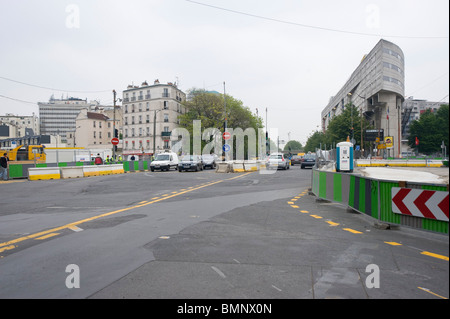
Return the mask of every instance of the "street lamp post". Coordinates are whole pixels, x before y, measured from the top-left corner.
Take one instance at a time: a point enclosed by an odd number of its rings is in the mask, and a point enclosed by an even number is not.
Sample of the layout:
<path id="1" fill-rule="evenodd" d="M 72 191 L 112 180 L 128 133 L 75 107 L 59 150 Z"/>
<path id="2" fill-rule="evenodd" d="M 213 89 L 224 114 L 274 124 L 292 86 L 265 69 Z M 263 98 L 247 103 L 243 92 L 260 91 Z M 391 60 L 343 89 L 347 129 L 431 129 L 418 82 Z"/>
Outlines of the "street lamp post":
<path id="1" fill-rule="evenodd" d="M 155 156 L 156 148 L 156 116 L 157 112 L 162 111 L 160 110 L 155 110 L 154 113 L 154 117 L 153 134 L 153 156 Z"/>

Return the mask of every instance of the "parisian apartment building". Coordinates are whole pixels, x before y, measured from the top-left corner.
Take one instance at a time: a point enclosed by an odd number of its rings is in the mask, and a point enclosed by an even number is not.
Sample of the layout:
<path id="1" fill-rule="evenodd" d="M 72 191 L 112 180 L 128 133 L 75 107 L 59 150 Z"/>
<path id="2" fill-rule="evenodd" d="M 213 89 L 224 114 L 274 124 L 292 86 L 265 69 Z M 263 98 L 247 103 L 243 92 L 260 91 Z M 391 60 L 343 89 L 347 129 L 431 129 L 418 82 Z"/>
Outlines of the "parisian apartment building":
<path id="1" fill-rule="evenodd" d="M 149 85 L 145 80 L 140 86 L 130 85 L 123 92 L 122 108 L 123 116 L 123 155 L 145 155 L 157 153 L 172 148 L 172 143 L 170 139 L 172 131 L 179 125 L 178 115 L 185 114 L 186 110 L 182 103 L 186 98 L 186 94 L 179 89 L 175 83 L 161 83 L 156 79 L 153 84 Z"/>
<path id="2" fill-rule="evenodd" d="M 91 111 L 87 108 L 83 108 L 79 113 L 76 119 L 76 126 L 74 134 L 68 132 L 68 146 L 73 147 L 80 147 L 88 149 L 112 149 L 113 146 L 111 142 L 112 138 L 115 137 L 114 130 L 117 130 L 117 135 L 120 136 L 122 117 L 121 112 L 119 107 L 116 107 L 116 114 L 114 115 L 113 109 L 109 107 L 99 108 Z M 116 120 L 115 125 L 114 124 L 114 116 Z M 120 143 L 117 148 L 121 148 Z"/>

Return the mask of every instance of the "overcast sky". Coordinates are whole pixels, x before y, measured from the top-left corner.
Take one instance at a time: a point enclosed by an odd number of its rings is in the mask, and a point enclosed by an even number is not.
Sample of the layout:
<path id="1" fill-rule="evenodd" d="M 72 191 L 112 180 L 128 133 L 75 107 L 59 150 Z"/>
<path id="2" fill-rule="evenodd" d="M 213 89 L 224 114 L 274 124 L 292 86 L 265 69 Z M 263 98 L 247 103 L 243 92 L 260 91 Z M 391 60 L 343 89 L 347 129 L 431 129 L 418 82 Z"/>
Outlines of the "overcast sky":
<path id="1" fill-rule="evenodd" d="M 37 102 L 46 102 L 53 93 L 56 98 L 69 96 L 112 104 L 112 89 L 117 90 L 119 98 L 128 84 L 140 85 L 144 81 L 177 82 L 181 90 L 186 91 L 194 87 L 223 92 L 225 83 L 225 91 L 242 102 L 266 121 L 266 107 L 269 128 L 278 128 L 281 140 L 291 138 L 304 144 L 311 133 L 319 128 L 321 115 L 331 96 L 338 92 L 366 54 L 383 38 L 398 45 L 405 55 L 405 95 L 432 101 L 449 101 L 449 0 L 323 0 L 313 1 L 291 0 L 200 0 L 196 1 L 176 0 L 106 0 L 100 1 L 26 0 L 14 1 L 0 0 L 0 115 L 7 113 L 22 115 L 38 114 Z"/>

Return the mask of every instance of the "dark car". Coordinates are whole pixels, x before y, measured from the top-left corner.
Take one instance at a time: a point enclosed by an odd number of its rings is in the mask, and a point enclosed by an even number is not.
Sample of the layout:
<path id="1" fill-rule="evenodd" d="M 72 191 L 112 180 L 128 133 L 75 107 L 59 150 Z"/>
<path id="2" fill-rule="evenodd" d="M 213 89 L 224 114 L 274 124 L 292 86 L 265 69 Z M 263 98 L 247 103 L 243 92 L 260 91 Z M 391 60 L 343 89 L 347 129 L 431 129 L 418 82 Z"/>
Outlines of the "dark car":
<path id="1" fill-rule="evenodd" d="M 301 164 L 303 159 L 303 156 L 295 155 L 291 157 L 291 166 L 294 166 L 296 164 Z"/>
<path id="2" fill-rule="evenodd" d="M 202 155 L 202 159 L 203 167 L 205 168 L 210 167 L 211 169 L 215 169 L 217 164 L 216 163 L 216 158 L 214 155 L 210 154 L 204 154 Z"/>
<path id="3" fill-rule="evenodd" d="M 184 155 L 181 159 L 178 165 L 178 171 L 180 172 L 188 170 L 195 170 L 193 171 L 203 170 L 203 165 L 201 157 L 197 155 Z"/>
<path id="4" fill-rule="evenodd" d="M 306 154 L 303 158 L 303 160 L 301 164 L 301 169 L 304 169 L 306 167 L 311 167 L 315 166 L 316 162 L 316 155 L 314 154 Z"/>

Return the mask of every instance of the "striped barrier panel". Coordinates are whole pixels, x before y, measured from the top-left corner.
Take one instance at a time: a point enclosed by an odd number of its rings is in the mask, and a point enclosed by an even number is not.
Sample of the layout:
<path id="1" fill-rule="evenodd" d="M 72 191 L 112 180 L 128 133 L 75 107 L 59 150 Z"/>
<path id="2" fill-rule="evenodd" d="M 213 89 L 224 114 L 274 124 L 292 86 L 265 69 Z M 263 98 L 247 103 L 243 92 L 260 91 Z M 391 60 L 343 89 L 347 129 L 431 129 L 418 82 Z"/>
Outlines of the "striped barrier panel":
<path id="1" fill-rule="evenodd" d="M 28 168 L 28 178 L 30 181 L 35 180 L 41 180 L 60 179 L 61 177 L 60 170 L 61 169 L 56 167 L 54 168 Z"/>
<path id="2" fill-rule="evenodd" d="M 449 221 L 449 192 L 426 190 L 394 187 L 391 189 L 392 201 L 392 209 L 394 213 L 438 220 Z"/>
<path id="3" fill-rule="evenodd" d="M 123 168 L 125 172 L 130 172 L 149 171 L 150 169 L 150 162 L 148 161 L 126 161 L 124 162 L 123 163 Z"/>
<path id="4" fill-rule="evenodd" d="M 448 234 L 448 221 L 427 218 L 404 214 L 398 214 L 393 211 L 392 189 L 400 186 L 414 189 L 440 191 L 448 193 L 447 185 L 441 185 L 420 183 L 380 180 L 343 173 L 324 171 L 320 171 L 313 169 L 311 191 L 319 198 L 340 203 L 369 216 L 381 222 L 405 226 L 435 232 Z"/>

